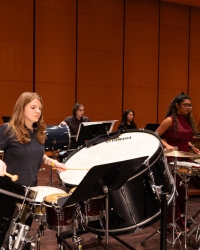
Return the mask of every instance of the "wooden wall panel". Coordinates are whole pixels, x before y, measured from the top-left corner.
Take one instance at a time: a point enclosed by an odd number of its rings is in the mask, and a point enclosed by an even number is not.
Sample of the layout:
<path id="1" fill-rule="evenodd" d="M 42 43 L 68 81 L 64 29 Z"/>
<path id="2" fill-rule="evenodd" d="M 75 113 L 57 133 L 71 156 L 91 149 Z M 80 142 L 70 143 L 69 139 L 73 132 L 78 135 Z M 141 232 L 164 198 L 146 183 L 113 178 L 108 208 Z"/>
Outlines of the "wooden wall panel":
<path id="1" fill-rule="evenodd" d="M 189 33 L 189 7 L 187 6 L 168 3 L 162 2 L 160 10 L 160 31 L 159 72 L 159 99 L 158 120 L 160 123 L 163 119 L 163 116 L 166 112 L 166 106 L 168 106 L 171 100 L 175 96 L 179 93 L 183 91 L 188 92 L 188 73 Z M 167 92 L 170 95 L 166 95 Z"/>
<path id="2" fill-rule="evenodd" d="M 71 110 L 75 100 L 75 80 L 76 58 L 76 1 L 72 0 L 52 0 L 50 1 L 40 0 L 36 2 L 36 81 L 35 90 L 43 97 L 44 103 L 44 116 L 46 124 L 55 124 L 64 119 L 67 115 L 71 115 Z"/>
<path id="3" fill-rule="evenodd" d="M 0 116 L 10 116 L 13 110 L 13 107 L 18 97 L 22 92 L 27 91 L 32 91 L 32 55 L 33 51 L 32 48 L 33 38 L 32 33 L 33 21 L 32 23 L 33 15 L 33 0 L 18 0 L 12 1 L 6 0 L 8 1 L 0 1 L 0 70 L 0 86 L 1 90 L 0 109 Z"/>
<path id="4" fill-rule="evenodd" d="M 92 121 L 110 119 L 120 119 L 121 115 L 122 91 L 121 93 L 122 79 L 122 64 L 123 34 L 123 1 L 121 0 L 100 1 L 86 0 L 80 0 L 78 7 L 78 46 L 77 77 L 77 101 L 84 103 L 87 110 L 87 114 Z"/>
<path id="5" fill-rule="evenodd" d="M 199 107 L 200 91 L 200 83 L 199 85 L 200 79 L 200 29 L 200 8 L 192 7 L 191 10 L 190 34 L 190 62 L 189 60 L 190 65 L 189 70 L 190 68 L 189 77 L 190 81 L 189 88 L 189 93 L 192 97 L 193 109 L 192 111 L 197 124 L 200 124 L 200 111 Z"/>
<path id="6" fill-rule="evenodd" d="M 133 0 L 135 1 L 127 0 L 126 5 L 125 47 L 124 62 L 124 103 L 123 101 L 124 110 L 129 109 L 133 109 L 135 112 L 135 121 L 139 127 L 143 127 L 148 123 L 155 123 L 157 118 L 157 95 L 158 73 L 158 38 L 159 32 L 159 1 L 147 1 Z"/>
<path id="7" fill-rule="evenodd" d="M 173 97 L 182 91 L 188 92 L 192 98 L 193 106 L 193 114 L 198 124 L 200 120 L 199 102 L 200 90 L 200 8 L 156 0 L 71 0 L 36 0 L 35 33 L 36 41 L 35 66 L 36 72 L 35 76 L 36 82 L 33 87 L 33 51 L 34 46 L 33 41 L 33 0 L 0 0 L 0 86 L 3 94 L 0 101 L 0 115 L 10 115 L 17 97 L 24 91 L 37 91 L 44 99 L 44 117 L 47 124 L 56 124 L 70 114 L 75 101 L 81 102 L 85 105 L 86 113 L 92 121 L 99 120 L 120 119 L 124 109 L 133 109 L 136 114 L 135 120 L 139 127 L 144 127 L 146 123 L 154 123 L 162 121 L 164 117 L 169 104 Z"/>

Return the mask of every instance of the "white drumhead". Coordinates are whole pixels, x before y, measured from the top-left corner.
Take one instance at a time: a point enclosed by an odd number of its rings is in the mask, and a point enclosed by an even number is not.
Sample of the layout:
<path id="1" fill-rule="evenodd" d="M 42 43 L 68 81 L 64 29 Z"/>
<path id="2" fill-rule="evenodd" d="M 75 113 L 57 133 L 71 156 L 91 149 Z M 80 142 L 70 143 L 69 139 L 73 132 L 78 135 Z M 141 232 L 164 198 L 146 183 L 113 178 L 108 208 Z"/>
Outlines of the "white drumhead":
<path id="1" fill-rule="evenodd" d="M 65 165 L 71 168 L 78 168 L 84 170 L 68 170 L 60 173 L 60 177 L 63 182 L 73 185 L 78 185 L 87 173 L 87 170 L 83 169 L 89 169 L 97 165 L 101 165 L 116 162 L 124 161 L 142 157 L 147 156 L 151 158 L 160 146 L 160 140 L 153 134 L 141 131 L 131 132 L 121 134 L 118 138 L 92 146 L 88 148 L 85 147 L 72 156 L 66 161 Z"/>
<path id="2" fill-rule="evenodd" d="M 50 194 L 63 193 L 67 193 L 61 189 L 53 187 L 45 186 L 34 186 L 36 187 L 32 187 L 29 189 L 36 191 L 37 193 L 37 195 L 35 199 L 36 202 L 42 202 L 45 196 L 52 195 Z"/>

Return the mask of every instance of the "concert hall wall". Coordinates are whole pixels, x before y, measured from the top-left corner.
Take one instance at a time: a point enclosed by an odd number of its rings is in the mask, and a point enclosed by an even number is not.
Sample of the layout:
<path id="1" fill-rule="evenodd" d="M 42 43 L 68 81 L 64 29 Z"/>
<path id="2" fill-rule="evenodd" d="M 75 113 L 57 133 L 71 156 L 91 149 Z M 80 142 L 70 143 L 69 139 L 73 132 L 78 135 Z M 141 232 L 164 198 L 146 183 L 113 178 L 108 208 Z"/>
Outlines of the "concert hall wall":
<path id="1" fill-rule="evenodd" d="M 92 121 L 116 119 L 120 121 L 123 110 L 130 109 L 135 110 L 135 121 L 140 129 L 148 123 L 160 123 L 164 117 L 168 106 L 173 97 L 183 90 L 192 97 L 193 109 L 193 114 L 198 125 L 200 118 L 199 100 L 200 90 L 200 6 L 192 6 L 164 1 L 154 0 L 6 0 L 0 0 L 0 86 L 1 90 L 0 107 L 0 116 L 7 116 L 11 115 L 14 103 L 19 95 L 25 91 L 34 91 L 40 94 L 44 101 L 44 117 L 47 124 L 56 124 L 71 114 L 71 110 L 75 102 L 80 102 L 84 104 L 86 110 L 85 115 L 89 116 Z"/>

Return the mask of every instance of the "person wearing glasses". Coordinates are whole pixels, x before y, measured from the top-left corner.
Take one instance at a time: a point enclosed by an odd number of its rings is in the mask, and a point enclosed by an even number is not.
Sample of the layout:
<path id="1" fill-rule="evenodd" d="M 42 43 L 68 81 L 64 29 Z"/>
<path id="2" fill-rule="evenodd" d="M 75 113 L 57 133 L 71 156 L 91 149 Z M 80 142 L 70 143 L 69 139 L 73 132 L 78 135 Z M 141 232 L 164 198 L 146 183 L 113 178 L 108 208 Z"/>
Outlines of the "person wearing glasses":
<path id="1" fill-rule="evenodd" d="M 165 150 L 175 150 L 189 152 L 187 151 L 191 150 L 195 153 L 200 154 L 199 149 L 195 147 L 192 143 L 193 135 L 196 135 L 198 133 L 196 124 L 192 114 L 192 105 L 191 98 L 183 92 L 182 92 L 173 99 L 168 108 L 165 119 L 161 123 L 159 127 L 158 127 L 156 131 L 161 138 L 162 144 Z M 180 217 L 180 214 L 184 214 L 184 202 L 185 190 L 182 184 L 180 187 L 181 176 L 176 175 L 176 185 L 177 191 L 179 195 L 176 199 L 175 217 L 178 218 Z M 184 229 L 184 219 L 183 217 L 176 221 L 181 229 Z M 172 221 L 172 213 L 173 212 L 169 211 L 168 216 L 168 221 Z M 168 162 L 174 161 L 174 158 L 168 156 Z M 188 158 L 178 158 L 179 161 L 184 161 Z"/>
<path id="2" fill-rule="evenodd" d="M 122 119 L 118 127 L 118 129 L 125 129 L 123 130 L 132 129 L 136 129 L 137 127 L 136 123 L 134 122 L 134 118 L 135 114 L 133 110 L 125 110 L 123 114 Z"/>
<path id="3" fill-rule="evenodd" d="M 72 114 L 74 115 L 66 117 L 60 124 L 63 125 L 68 126 L 71 134 L 71 142 L 70 149 L 77 149 L 79 146 L 84 144 L 84 140 L 83 142 L 78 142 L 77 143 L 76 138 L 78 131 L 79 125 L 83 122 L 90 122 L 90 120 L 88 117 L 84 116 L 85 108 L 84 110 L 84 105 L 80 103 L 76 103 L 72 109 Z"/>

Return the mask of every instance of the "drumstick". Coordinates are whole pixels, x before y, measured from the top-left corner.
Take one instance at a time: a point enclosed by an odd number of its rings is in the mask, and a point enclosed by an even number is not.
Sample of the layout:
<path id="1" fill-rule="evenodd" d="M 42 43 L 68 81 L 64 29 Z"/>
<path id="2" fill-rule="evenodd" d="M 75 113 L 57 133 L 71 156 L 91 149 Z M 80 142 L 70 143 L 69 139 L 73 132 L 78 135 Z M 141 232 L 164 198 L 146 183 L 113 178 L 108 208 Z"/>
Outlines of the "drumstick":
<path id="1" fill-rule="evenodd" d="M 67 167 L 66 171 L 67 170 L 84 170 L 89 171 L 90 169 L 91 168 L 87 168 L 73 167 Z"/>
<path id="2" fill-rule="evenodd" d="M 18 180 L 18 175 L 12 175 L 6 172 L 3 172 L 3 174 L 11 178 L 12 181 L 14 181 Z"/>

